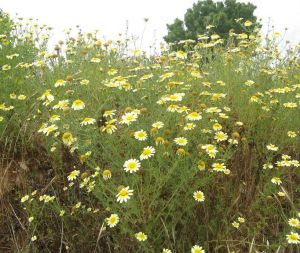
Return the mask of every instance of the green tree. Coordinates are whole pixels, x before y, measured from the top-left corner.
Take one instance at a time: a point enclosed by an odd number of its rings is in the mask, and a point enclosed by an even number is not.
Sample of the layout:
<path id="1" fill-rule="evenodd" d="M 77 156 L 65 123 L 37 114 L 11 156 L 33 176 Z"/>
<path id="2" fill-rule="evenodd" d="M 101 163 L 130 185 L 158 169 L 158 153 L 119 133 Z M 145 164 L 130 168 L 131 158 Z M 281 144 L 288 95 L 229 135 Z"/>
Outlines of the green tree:
<path id="1" fill-rule="evenodd" d="M 215 2 L 212 0 L 203 0 L 193 4 L 193 7 L 188 9 L 184 17 L 184 21 L 176 18 L 173 24 L 167 24 L 168 34 L 164 38 L 166 42 L 171 43 L 186 39 L 191 39 L 195 40 L 199 34 L 205 33 L 207 25 L 214 25 L 214 32 L 216 33 L 225 39 L 228 37 L 228 33 L 232 28 L 237 33 L 241 33 L 252 29 L 256 26 L 261 27 L 254 13 L 256 6 L 250 3 L 240 3 L 235 0 L 226 0 L 223 2 Z M 242 22 L 237 22 L 241 17 L 243 21 L 249 20 L 254 24 L 250 27 L 245 27 Z"/>

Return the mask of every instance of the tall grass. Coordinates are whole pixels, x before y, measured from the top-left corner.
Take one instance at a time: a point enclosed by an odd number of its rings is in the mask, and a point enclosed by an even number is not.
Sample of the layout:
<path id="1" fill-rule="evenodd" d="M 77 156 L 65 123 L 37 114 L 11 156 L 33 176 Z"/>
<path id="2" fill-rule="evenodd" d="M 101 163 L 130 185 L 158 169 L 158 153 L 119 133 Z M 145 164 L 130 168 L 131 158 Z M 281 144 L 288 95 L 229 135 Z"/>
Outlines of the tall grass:
<path id="1" fill-rule="evenodd" d="M 277 36 L 264 40 L 257 31 L 253 34 L 231 34 L 230 40 L 225 42 L 210 30 L 198 42 L 180 41 L 182 50 L 174 52 L 164 47 L 159 56 L 148 56 L 137 51 L 130 55 L 123 54 L 128 51 L 123 42 L 103 41 L 94 34 L 78 32 L 76 36 L 66 35 L 66 40 L 58 43 L 53 54 L 47 51 L 48 27 L 31 24 L 19 24 L 5 16 L 0 19 L 3 24 L 10 23 L 9 33 L 0 35 L 1 90 L 0 97 L 1 166 L 6 175 L 15 179 L 14 191 L 7 189 L 1 198 L 7 208 L 12 201 L 12 206 L 3 210 L 3 227 L 10 228 L 9 247 L 13 252 L 161 252 L 197 252 L 195 244 L 207 252 L 298 252 L 299 192 L 299 173 L 300 77 L 299 46 L 290 49 L 283 56 L 279 53 Z M 130 159 L 137 159 L 142 166 L 131 173 L 124 171 L 124 163 Z M 134 193 L 123 203 L 117 202 L 117 194 L 127 185 Z M 156 149 L 152 157 L 143 160 L 140 155 L 146 146 Z M 146 140 L 138 140 L 136 132 L 142 130 L 148 134 Z M 114 213 L 120 220 L 107 220 Z M 197 190 L 205 194 L 201 199 L 196 196 Z M 183 137 L 187 144 L 178 142 L 177 137 Z M 296 233 L 292 241 L 288 236 L 292 232 Z M 1 181 L 10 180 L 3 176 Z"/>

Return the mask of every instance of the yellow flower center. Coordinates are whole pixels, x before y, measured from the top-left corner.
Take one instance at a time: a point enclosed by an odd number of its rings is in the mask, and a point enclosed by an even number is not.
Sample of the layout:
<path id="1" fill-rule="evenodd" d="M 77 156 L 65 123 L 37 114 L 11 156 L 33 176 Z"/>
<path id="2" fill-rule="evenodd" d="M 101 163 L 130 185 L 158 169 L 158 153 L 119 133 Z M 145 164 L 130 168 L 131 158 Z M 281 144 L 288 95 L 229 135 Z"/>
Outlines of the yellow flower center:
<path id="1" fill-rule="evenodd" d="M 112 217 L 111 217 L 109 222 L 112 224 L 116 223 L 116 217 L 114 216 Z"/>
<path id="2" fill-rule="evenodd" d="M 128 195 L 128 193 L 127 189 L 122 189 L 119 193 L 120 196 L 124 197 Z"/>
<path id="3" fill-rule="evenodd" d="M 82 101 L 80 100 L 75 100 L 74 103 L 77 107 L 78 106 L 82 105 Z"/>
<path id="4" fill-rule="evenodd" d="M 293 240 L 298 240 L 298 236 L 294 234 L 292 234 L 291 236 L 290 234 L 290 239 Z"/>
<path id="5" fill-rule="evenodd" d="M 128 168 L 131 169 L 135 169 L 136 167 L 136 163 L 132 162 L 131 161 L 128 165 Z"/>
<path id="6" fill-rule="evenodd" d="M 147 149 L 143 151 L 143 155 L 150 155 L 151 154 L 151 150 Z"/>
<path id="7" fill-rule="evenodd" d="M 128 115 L 127 117 L 126 115 L 126 120 L 128 120 L 129 121 L 134 119 L 132 115 Z"/>

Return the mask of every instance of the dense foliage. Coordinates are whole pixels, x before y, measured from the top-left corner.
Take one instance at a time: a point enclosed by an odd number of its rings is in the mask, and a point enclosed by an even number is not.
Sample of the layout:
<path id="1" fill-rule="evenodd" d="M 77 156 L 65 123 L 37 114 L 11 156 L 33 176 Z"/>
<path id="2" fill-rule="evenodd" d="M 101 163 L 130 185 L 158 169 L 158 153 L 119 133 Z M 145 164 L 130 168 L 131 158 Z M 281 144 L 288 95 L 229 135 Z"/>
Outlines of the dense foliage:
<path id="1" fill-rule="evenodd" d="M 168 33 L 164 38 L 166 42 L 171 43 L 177 42 L 188 39 L 196 40 L 198 36 L 206 32 L 207 28 L 212 28 L 214 32 L 224 39 L 228 38 L 229 31 L 233 29 L 233 32 L 240 33 L 252 31 L 254 27 L 259 27 L 260 25 L 254 13 L 256 6 L 250 3 L 241 3 L 234 0 L 227 0 L 223 2 L 215 2 L 212 0 L 201 0 L 194 4 L 192 8 L 189 8 L 186 12 L 183 20 L 176 18 L 173 23 L 167 25 Z M 238 20 L 248 21 L 248 24 L 253 23 L 250 27 L 245 26 L 242 22 L 235 22 Z"/>
<path id="2" fill-rule="evenodd" d="M 0 252 L 109 252 L 122 253 L 135 252 L 191 253 L 217 252 L 299 252 L 300 234 L 300 175 L 299 171 L 300 127 L 300 46 L 290 47 L 284 55 L 279 54 L 277 33 L 264 40 L 258 32 L 230 33 L 227 43 L 210 30 L 205 31 L 198 42 L 187 40 L 180 42 L 185 51 L 172 51 L 163 47 L 160 55 L 148 57 L 137 49 L 127 56 L 126 41 L 103 41 L 97 34 L 67 31 L 65 40 L 58 43 L 54 52 L 49 52 L 47 45 L 50 29 L 30 21 L 17 20 L 9 33 L 0 35 L 1 68 L 0 73 L 0 126 L 1 174 L 0 178 L 1 222 Z"/>

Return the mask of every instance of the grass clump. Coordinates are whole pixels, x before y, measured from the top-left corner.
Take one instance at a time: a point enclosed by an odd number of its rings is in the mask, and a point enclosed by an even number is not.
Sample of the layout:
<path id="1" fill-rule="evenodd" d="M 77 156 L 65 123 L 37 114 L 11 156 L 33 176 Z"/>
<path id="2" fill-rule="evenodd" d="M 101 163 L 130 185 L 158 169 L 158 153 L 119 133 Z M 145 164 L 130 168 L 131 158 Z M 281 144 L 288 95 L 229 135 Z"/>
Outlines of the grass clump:
<path id="1" fill-rule="evenodd" d="M 300 97 L 299 46 L 291 47 L 284 56 L 280 55 L 276 38 L 262 39 L 258 31 L 253 34 L 230 34 L 230 39 L 226 41 L 210 31 L 200 36 L 198 41 L 180 41 L 182 50 L 173 52 L 163 47 L 159 55 L 148 56 L 135 50 L 133 55 L 127 55 L 126 43 L 100 40 L 95 33 L 83 34 L 80 30 L 76 35 L 66 34 L 66 39 L 58 43 L 53 54 L 47 51 L 48 27 L 31 24 L 11 23 L 9 33 L 1 35 L 0 143 L 2 151 L 1 164 L 4 172 L 3 182 L 12 177 L 16 182 L 15 191 L 6 190 L 1 198 L 6 205 L 14 201 L 12 208 L 4 208 L 3 217 L 11 217 L 3 222 L 3 227 L 11 227 L 8 239 L 10 249 L 16 252 L 249 252 L 275 251 L 280 252 L 297 252 L 300 241 L 299 229 L 299 153 Z M 9 22 L 2 17 L 1 22 Z"/>

